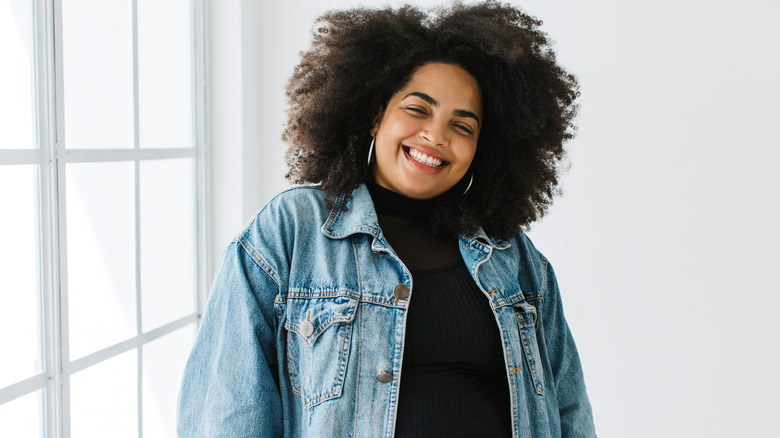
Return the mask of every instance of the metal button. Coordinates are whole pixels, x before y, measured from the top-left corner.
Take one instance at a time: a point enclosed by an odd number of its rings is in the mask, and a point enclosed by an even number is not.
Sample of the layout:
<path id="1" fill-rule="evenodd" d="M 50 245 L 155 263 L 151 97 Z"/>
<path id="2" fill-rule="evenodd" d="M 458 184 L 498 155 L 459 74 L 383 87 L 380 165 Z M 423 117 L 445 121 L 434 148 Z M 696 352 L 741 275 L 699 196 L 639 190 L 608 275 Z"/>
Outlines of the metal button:
<path id="1" fill-rule="evenodd" d="M 309 336 L 313 333 L 314 329 L 313 324 L 308 320 L 304 320 L 300 325 L 300 332 L 304 337 L 308 337 Z"/>
<path id="2" fill-rule="evenodd" d="M 392 375 L 387 372 L 387 371 L 384 370 L 382 371 L 376 375 L 376 378 L 379 382 L 384 383 L 388 383 L 392 381 Z"/>
<path id="3" fill-rule="evenodd" d="M 409 290 L 406 285 L 402 284 L 397 284 L 399 285 L 395 286 L 393 291 L 394 295 L 397 299 L 401 300 L 405 299 L 409 297 Z"/>

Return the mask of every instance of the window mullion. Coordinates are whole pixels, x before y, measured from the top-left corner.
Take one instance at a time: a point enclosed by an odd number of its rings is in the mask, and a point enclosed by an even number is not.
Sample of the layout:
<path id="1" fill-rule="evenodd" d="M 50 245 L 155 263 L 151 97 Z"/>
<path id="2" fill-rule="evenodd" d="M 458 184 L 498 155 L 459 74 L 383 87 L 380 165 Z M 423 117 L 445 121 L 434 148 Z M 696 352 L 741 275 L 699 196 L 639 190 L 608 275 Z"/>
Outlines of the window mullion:
<path id="1" fill-rule="evenodd" d="M 140 340 L 142 336 L 142 307 L 141 284 L 141 255 L 140 196 L 140 154 L 136 153 L 134 163 L 135 241 L 135 282 L 136 304 L 136 337 Z M 134 149 L 137 153 L 140 149 L 140 132 L 139 128 L 140 116 L 138 49 L 138 9 L 136 0 L 131 0 L 132 34 L 133 101 Z M 137 350 L 137 411 L 138 437 L 143 438 L 143 390 L 142 386 L 143 368 L 143 345 L 139 343 Z"/>
<path id="2" fill-rule="evenodd" d="M 52 286 L 50 290 L 52 331 L 51 336 L 53 393 L 52 410 L 55 437 L 70 438 L 70 384 L 69 361 L 67 254 L 66 230 L 65 167 L 63 158 L 65 149 L 64 108 L 62 22 L 62 0 L 38 0 L 45 5 L 49 16 L 46 28 L 51 33 L 47 38 L 48 49 L 47 56 L 48 108 L 48 115 L 49 181 L 51 248 L 50 253 L 52 257 L 51 270 Z"/>
<path id="3" fill-rule="evenodd" d="M 44 0 L 35 0 L 34 6 L 36 97 L 37 109 L 36 113 L 37 141 L 40 156 L 39 167 L 39 186 L 40 266 L 40 284 L 39 295 L 41 299 L 42 332 L 43 366 L 47 381 L 44 393 L 43 418 L 43 436 L 48 437 L 61 437 L 61 390 L 60 359 L 57 340 L 59 335 L 56 291 L 58 282 L 56 262 L 57 235 L 56 230 L 56 203 L 52 154 L 56 125 L 52 122 L 56 116 L 53 106 L 54 76 L 54 54 L 53 11 L 52 3 Z"/>
<path id="4" fill-rule="evenodd" d="M 39 288 L 42 344 L 43 372 L 47 379 L 43 400 L 43 425 L 44 437 L 62 437 L 61 418 L 61 395 L 60 352 L 58 347 L 59 325 L 57 290 L 58 281 L 57 248 L 56 188 L 53 165 L 53 147 L 56 136 L 56 132 L 54 100 L 55 83 L 54 12 L 53 2 L 37 0 L 33 2 L 35 75 L 37 144 L 39 156 L 38 181 L 39 186 L 38 194 L 40 269 L 40 284 Z"/>
<path id="5" fill-rule="evenodd" d="M 208 226 L 211 197 L 209 165 L 210 161 L 208 97 L 209 93 L 208 66 L 208 30 L 209 25 L 208 16 L 206 12 L 207 2 L 202 0 L 192 0 L 193 4 L 192 8 L 193 55 L 193 76 L 194 128 L 193 133 L 197 150 L 196 163 L 196 189 L 198 194 L 196 198 L 197 266 L 197 276 L 196 310 L 198 317 L 198 325 L 205 306 L 210 282 L 212 275 L 211 258 L 210 254 L 211 248 L 210 228 Z"/>

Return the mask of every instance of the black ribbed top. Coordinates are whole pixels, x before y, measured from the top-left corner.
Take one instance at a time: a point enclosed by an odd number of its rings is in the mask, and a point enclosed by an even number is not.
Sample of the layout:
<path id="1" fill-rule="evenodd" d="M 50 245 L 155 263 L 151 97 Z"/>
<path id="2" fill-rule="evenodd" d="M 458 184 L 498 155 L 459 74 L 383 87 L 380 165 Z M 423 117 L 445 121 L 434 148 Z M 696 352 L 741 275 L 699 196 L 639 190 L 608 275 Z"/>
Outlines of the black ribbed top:
<path id="1" fill-rule="evenodd" d="M 423 201 L 411 199 L 370 183 L 369 189 L 377 211 L 381 229 L 389 243 L 412 273 L 413 287 L 407 318 L 405 343 L 395 437 L 511 437 L 509 392 L 499 331 L 487 298 L 475 284 L 462 259 L 455 238 L 433 235 L 429 217 L 436 200 Z"/>

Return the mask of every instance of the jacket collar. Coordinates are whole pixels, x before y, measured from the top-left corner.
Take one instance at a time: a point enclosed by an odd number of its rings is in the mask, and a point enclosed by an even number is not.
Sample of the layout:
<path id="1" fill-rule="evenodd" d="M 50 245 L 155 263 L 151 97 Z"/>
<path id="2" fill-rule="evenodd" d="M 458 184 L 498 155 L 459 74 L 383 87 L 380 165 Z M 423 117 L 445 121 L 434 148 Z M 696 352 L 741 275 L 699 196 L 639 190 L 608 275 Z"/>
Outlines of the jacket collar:
<path id="1" fill-rule="evenodd" d="M 323 234 L 334 239 L 341 239 L 356 233 L 366 233 L 376 238 L 380 235 L 378 220 L 373 201 L 365 184 L 361 184 L 353 191 L 351 195 L 341 194 L 326 221 L 321 228 Z M 461 237 L 500 250 L 511 246 L 508 242 L 500 239 L 490 238 L 480 226 L 475 232 Z"/>
<path id="2" fill-rule="evenodd" d="M 490 237 L 485 233 L 482 227 L 479 227 L 475 232 L 464 236 L 463 237 L 469 240 L 478 242 L 483 245 L 491 247 L 495 249 L 502 250 L 510 247 L 512 245 L 510 243 L 504 240 Z"/>
<path id="3" fill-rule="evenodd" d="M 334 239 L 341 239 L 356 233 L 364 233 L 369 234 L 375 237 L 379 236 L 379 229 L 378 220 L 373 202 L 368 190 L 365 184 L 361 184 L 352 193 L 350 197 L 347 193 L 342 193 L 337 200 L 336 204 L 330 213 L 326 221 L 321 228 L 322 233 L 327 236 Z"/>

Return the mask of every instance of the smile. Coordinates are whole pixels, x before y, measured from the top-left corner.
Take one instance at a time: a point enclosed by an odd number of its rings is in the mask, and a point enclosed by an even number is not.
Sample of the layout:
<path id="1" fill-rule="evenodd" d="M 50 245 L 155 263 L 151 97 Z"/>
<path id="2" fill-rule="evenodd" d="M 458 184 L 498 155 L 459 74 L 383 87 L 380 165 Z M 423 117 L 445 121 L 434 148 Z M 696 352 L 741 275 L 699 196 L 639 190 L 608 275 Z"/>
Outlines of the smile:
<path id="1" fill-rule="evenodd" d="M 423 153 L 415 149 L 410 148 L 405 146 L 402 146 L 405 153 L 410 157 L 417 162 L 427 166 L 436 168 L 445 166 L 448 162 L 439 158 L 433 157 Z"/>

